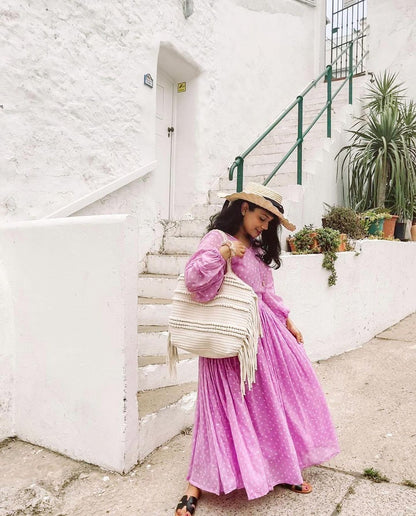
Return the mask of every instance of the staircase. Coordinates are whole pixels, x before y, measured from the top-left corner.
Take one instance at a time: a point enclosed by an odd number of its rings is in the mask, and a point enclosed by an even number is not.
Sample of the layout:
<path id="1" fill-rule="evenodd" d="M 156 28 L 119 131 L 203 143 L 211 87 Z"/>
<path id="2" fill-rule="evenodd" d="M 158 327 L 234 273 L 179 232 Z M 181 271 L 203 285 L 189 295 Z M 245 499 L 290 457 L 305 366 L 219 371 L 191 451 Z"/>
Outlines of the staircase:
<path id="1" fill-rule="evenodd" d="M 222 203 L 217 195 L 218 191 L 235 192 L 235 181 L 229 182 L 228 174 L 218 179 L 217 187 L 209 191 L 206 204 L 192 207 L 192 220 L 167 221 L 160 254 L 147 254 L 146 272 L 138 276 L 138 332 L 139 348 L 138 367 L 139 384 L 138 401 L 140 434 L 139 459 L 143 460 L 154 449 L 193 424 L 193 410 L 196 398 L 197 376 L 197 357 L 181 352 L 176 379 L 170 378 L 166 362 L 166 352 L 168 335 L 167 327 L 171 298 L 176 285 L 177 276 L 182 272 L 189 257 L 196 249 L 200 239 L 205 232 L 209 217 L 221 209 Z M 316 172 L 325 156 L 326 134 L 326 117 L 321 117 L 307 137 L 303 147 L 304 163 L 304 186 L 296 185 L 296 151 L 287 161 L 268 185 L 282 193 L 285 209 L 291 221 L 301 227 L 303 223 L 301 215 L 304 192 L 309 180 Z M 295 110 L 277 130 L 272 131 L 245 161 L 244 174 L 245 181 L 263 182 L 277 163 L 286 153 L 296 139 L 297 125 Z M 326 85 L 322 84 L 305 99 L 304 110 L 304 127 L 308 126 L 326 100 Z M 340 131 L 343 125 L 350 124 L 349 112 L 346 86 L 333 103 L 333 132 Z M 354 80 L 355 96 L 359 95 L 364 78 Z M 285 241 L 285 232 L 281 241 Z"/>

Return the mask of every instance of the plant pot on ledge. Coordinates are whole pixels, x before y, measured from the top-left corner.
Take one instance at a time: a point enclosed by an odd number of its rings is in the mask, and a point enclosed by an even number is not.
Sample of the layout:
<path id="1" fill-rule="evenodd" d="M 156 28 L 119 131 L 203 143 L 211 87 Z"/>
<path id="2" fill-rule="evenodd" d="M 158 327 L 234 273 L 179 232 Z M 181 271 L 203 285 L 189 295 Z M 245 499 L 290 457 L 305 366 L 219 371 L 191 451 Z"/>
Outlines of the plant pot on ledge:
<path id="1" fill-rule="evenodd" d="M 383 232 L 383 229 L 384 223 L 386 219 L 382 218 L 372 222 L 369 226 L 368 231 L 369 235 L 378 235 Z"/>
<path id="2" fill-rule="evenodd" d="M 396 224 L 398 219 L 398 215 L 393 215 L 389 218 L 384 219 L 383 229 L 382 230 L 384 239 L 385 238 L 394 238 Z"/>
<path id="3" fill-rule="evenodd" d="M 296 252 L 295 238 L 291 237 L 287 237 L 287 242 L 289 246 L 290 252 Z"/>
<path id="4" fill-rule="evenodd" d="M 411 239 L 412 241 L 416 241 L 416 220 L 414 220 L 412 225 L 411 228 Z"/>
<path id="5" fill-rule="evenodd" d="M 395 234 L 395 238 L 397 238 L 401 240 L 402 241 L 407 241 L 411 239 L 411 220 L 405 220 L 403 221 L 398 221 L 396 224 Z"/>
<path id="6" fill-rule="evenodd" d="M 340 244 L 337 252 L 345 252 L 347 248 L 347 234 L 343 233 L 341 233 L 340 236 Z"/>

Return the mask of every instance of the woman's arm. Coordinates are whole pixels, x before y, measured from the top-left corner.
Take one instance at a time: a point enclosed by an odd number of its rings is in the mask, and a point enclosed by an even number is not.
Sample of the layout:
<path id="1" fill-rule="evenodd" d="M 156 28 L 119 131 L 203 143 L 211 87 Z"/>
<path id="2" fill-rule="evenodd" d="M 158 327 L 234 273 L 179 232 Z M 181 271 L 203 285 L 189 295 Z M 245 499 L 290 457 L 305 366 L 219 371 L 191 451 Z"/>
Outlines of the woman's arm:
<path id="1" fill-rule="evenodd" d="M 266 292 L 265 301 L 273 310 L 276 314 L 286 325 L 288 329 L 296 339 L 299 344 L 303 344 L 303 337 L 301 333 L 288 316 L 289 310 L 284 304 L 283 299 L 275 293 L 273 277 L 272 272 L 269 267 L 267 272 L 266 287 Z"/>
<path id="2" fill-rule="evenodd" d="M 226 246 L 222 246 L 224 239 L 223 235 L 219 231 L 213 230 L 206 234 L 200 243 L 198 249 L 186 264 L 184 276 L 186 285 L 191 294 L 193 299 L 200 302 L 207 302 L 214 298 L 222 284 L 226 268 L 226 259 L 231 252 L 230 248 Z"/>
<path id="3" fill-rule="evenodd" d="M 281 320 L 286 323 L 288 318 L 289 310 L 285 305 L 282 298 L 275 293 L 274 284 L 272 273 L 271 269 L 266 266 L 265 291 L 263 295 L 263 299 L 266 303 Z"/>

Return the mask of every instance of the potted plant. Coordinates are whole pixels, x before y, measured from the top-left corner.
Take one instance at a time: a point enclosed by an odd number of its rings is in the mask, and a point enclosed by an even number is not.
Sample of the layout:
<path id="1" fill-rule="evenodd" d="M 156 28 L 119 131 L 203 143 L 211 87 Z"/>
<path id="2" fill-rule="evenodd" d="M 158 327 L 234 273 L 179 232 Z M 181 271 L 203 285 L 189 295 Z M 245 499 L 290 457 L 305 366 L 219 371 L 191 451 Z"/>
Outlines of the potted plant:
<path id="1" fill-rule="evenodd" d="M 411 230 L 411 239 L 412 241 L 416 241 L 416 201 L 413 208 L 413 216 Z"/>
<path id="2" fill-rule="evenodd" d="M 376 207 L 389 208 L 390 212 L 404 219 L 410 218 L 410 209 L 416 197 L 416 108 L 413 102 L 406 103 L 401 84 L 397 84 L 397 75 L 385 72 L 382 76 L 378 76 L 366 95 L 367 103 L 362 116 L 357 119 L 351 131 L 350 144 L 343 147 L 337 156 L 340 171 L 348 186 L 348 204 L 360 212 Z"/>
<path id="3" fill-rule="evenodd" d="M 391 219 L 392 217 L 387 211 L 380 208 L 376 209 L 368 210 L 361 214 L 360 217 L 362 221 L 363 227 L 365 232 L 370 235 L 383 236 L 383 229 L 385 220 Z"/>
<path id="4" fill-rule="evenodd" d="M 329 228 L 314 228 L 313 225 L 306 225 L 292 237 L 288 239 L 290 245 L 293 253 L 298 254 L 311 254 L 324 253 L 322 265 L 325 268 L 331 273 L 328 279 L 328 286 L 335 285 L 337 278 L 335 267 L 335 262 L 337 258 L 336 252 L 340 249 L 341 240 L 339 231 Z"/>
<path id="5" fill-rule="evenodd" d="M 313 227 L 313 225 L 305 225 L 302 229 L 297 232 L 293 237 L 291 236 L 288 237 L 288 241 L 291 251 L 299 254 L 312 253 L 319 253 L 318 243 L 316 237 L 316 231 Z"/>
<path id="6" fill-rule="evenodd" d="M 322 220 L 323 227 L 328 227 L 339 231 L 341 235 L 345 234 L 348 238 L 356 240 L 364 238 L 365 234 L 364 228 L 359 216 L 352 208 L 336 206 L 331 206 L 325 203 L 326 211 Z"/>
<path id="7" fill-rule="evenodd" d="M 412 241 L 416 241 L 416 215 L 412 222 L 411 231 L 411 239 Z"/>
<path id="8" fill-rule="evenodd" d="M 384 222 L 382 230 L 383 236 L 385 238 L 390 238 L 390 239 L 394 238 L 396 223 L 397 225 L 398 216 L 389 214 L 389 217 L 384 218 Z"/>

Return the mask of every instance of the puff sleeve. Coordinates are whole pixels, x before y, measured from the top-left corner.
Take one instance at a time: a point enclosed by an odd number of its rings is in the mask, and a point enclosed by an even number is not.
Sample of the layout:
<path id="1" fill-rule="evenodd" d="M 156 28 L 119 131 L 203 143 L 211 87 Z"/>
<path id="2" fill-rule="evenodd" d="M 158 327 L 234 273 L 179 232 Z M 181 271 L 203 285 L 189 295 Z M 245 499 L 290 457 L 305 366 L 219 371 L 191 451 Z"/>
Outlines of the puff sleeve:
<path id="1" fill-rule="evenodd" d="M 265 280 L 266 284 L 265 287 L 265 291 L 263 294 L 263 300 L 276 315 L 281 320 L 282 320 L 285 324 L 289 314 L 289 309 L 285 305 L 282 298 L 275 293 L 274 283 L 273 278 L 272 271 L 268 266 Z"/>
<path id="2" fill-rule="evenodd" d="M 217 230 L 212 230 L 204 236 L 199 245 L 198 249 L 195 253 L 188 261 L 185 267 L 184 278 L 185 276 L 185 283 L 194 300 L 201 302 L 207 302 L 214 298 L 222 284 L 226 268 L 226 261 L 219 252 L 219 249 L 224 240 L 223 234 Z"/>

